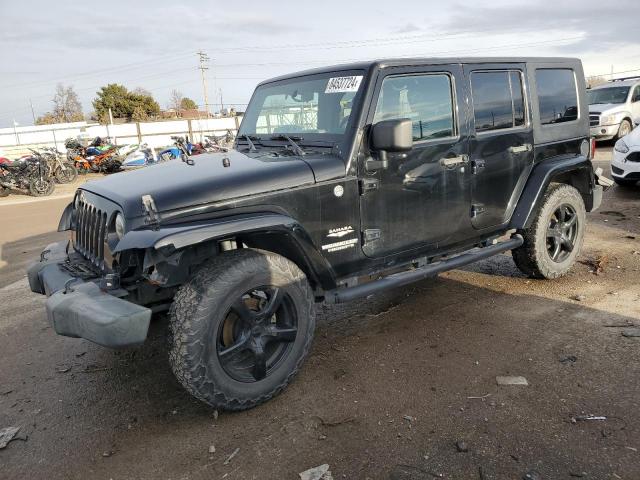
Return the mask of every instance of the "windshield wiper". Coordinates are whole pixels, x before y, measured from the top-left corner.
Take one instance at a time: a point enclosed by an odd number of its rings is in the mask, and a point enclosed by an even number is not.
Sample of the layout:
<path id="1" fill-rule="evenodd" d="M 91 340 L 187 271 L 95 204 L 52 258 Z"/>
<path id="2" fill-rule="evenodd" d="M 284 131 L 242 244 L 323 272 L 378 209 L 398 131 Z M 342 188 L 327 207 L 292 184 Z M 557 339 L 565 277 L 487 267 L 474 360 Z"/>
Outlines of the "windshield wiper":
<path id="1" fill-rule="evenodd" d="M 306 154 L 302 148 L 294 141 L 294 139 L 300 141 L 304 138 L 300 137 L 292 137 L 282 134 L 271 137 L 271 140 L 286 140 L 292 148 L 295 154 L 300 156 L 304 156 Z"/>
<path id="2" fill-rule="evenodd" d="M 256 148 L 254 143 L 253 140 L 258 141 L 260 141 L 258 137 L 246 134 L 242 134 L 238 137 L 243 138 L 247 141 L 249 147 L 249 151 L 252 152 L 256 151 Z"/>

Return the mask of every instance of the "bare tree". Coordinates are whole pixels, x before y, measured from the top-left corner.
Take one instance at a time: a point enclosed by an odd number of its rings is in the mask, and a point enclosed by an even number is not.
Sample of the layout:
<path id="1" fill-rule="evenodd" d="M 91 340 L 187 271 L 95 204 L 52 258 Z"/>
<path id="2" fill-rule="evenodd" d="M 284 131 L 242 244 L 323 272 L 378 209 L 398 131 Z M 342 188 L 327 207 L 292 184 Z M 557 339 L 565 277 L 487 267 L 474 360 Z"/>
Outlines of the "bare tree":
<path id="1" fill-rule="evenodd" d="M 586 78 L 586 83 L 588 88 L 590 88 L 603 84 L 607 83 L 607 81 L 605 77 L 601 76 L 590 76 Z"/>
<path id="2" fill-rule="evenodd" d="M 170 93 L 170 97 L 168 107 L 176 112 L 176 114 L 179 118 L 181 116 L 182 104 L 184 98 L 183 94 L 179 91 L 174 88 Z"/>
<path id="3" fill-rule="evenodd" d="M 131 93 L 138 95 L 150 97 L 153 97 L 152 93 L 148 90 L 142 87 L 136 87 Z"/>
<path id="4" fill-rule="evenodd" d="M 71 122 L 83 120 L 84 117 L 81 104 L 75 91 L 72 86 L 65 87 L 61 82 L 56 88 L 56 92 L 52 101 L 54 105 L 52 115 L 59 122 Z"/>

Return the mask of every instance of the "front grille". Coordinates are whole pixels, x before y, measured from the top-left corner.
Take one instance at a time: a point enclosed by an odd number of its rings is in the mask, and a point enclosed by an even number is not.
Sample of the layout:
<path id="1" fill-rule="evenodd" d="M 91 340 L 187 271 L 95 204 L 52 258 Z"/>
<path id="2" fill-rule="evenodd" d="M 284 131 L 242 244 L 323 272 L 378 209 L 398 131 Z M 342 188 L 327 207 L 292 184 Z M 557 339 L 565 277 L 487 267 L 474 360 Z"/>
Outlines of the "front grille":
<path id="1" fill-rule="evenodd" d="M 101 267 L 104 259 L 104 250 L 107 228 L 107 213 L 99 209 L 82 199 L 81 198 L 76 214 L 76 230 L 75 249 L 95 265 Z"/>
<path id="2" fill-rule="evenodd" d="M 627 161 L 630 162 L 640 162 L 640 152 L 631 152 L 626 158 Z"/>
<path id="3" fill-rule="evenodd" d="M 611 168 L 613 173 L 617 174 L 615 175 L 620 175 L 624 174 L 624 170 L 612 165 Z"/>
<path id="4" fill-rule="evenodd" d="M 595 112 L 589 115 L 590 121 L 590 126 L 598 126 L 600 123 L 600 113 L 595 113 Z"/>

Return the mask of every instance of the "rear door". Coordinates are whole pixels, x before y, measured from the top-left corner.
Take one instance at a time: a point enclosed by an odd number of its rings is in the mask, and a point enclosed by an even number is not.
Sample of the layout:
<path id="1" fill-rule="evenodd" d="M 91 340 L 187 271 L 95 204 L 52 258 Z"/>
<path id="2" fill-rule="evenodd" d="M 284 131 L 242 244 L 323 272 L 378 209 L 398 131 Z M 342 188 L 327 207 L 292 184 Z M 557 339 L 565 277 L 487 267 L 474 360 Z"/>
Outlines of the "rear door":
<path id="1" fill-rule="evenodd" d="M 640 85 L 636 85 L 633 90 L 631 97 L 631 107 L 634 125 L 640 125 Z"/>
<path id="2" fill-rule="evenodd" d="M 469 217 L 470 192 L 467 147 L 467 129 L 464 119 L 464 79 L 461 66 L 455 64 L 419 67 L 405 67 L 384 69 L 376 84 L 373 103 L 367 121 L 371 125 L 383 120 L 406 118 L 412 119 L 414 144 L 410 151 L 400 154 L 389 153 L 388 168 L 369 172 L 364 165 L 371 154 L 365 145 L 360 157 L 359 169 L 362 186 L 361 213 L 364 253 L 372 258 L 426 246 L 443 246 L 469 236 L 471 229 Z"/>
<path id="3" fill-rule="evenodd" d="M 472 175 L 471 202 L 471 221 L 474 228 L 480 230 L 504 224 L 509 220 L 533 164 L 533 131 L 528 111 L 525 84 L 525 64 L 491 65 L 465 65 L 465 72 L 469 83 L 472 100 L 472 131 L 469 143 L 470 169 Z"/>

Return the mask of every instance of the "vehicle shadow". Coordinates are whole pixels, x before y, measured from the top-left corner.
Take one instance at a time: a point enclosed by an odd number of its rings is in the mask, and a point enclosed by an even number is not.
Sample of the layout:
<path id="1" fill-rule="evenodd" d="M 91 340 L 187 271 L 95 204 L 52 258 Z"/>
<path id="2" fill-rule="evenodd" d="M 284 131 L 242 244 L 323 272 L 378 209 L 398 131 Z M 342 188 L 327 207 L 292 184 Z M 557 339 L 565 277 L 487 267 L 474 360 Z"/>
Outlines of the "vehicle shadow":
<path id="1" fill-rule="evenodd" d="M 26 276 L 26 271 L 31 263 L 38 260 L 41 252 L 48 244 L 63 240 L 69 237 L 68 232 L 49 232 L 44 234 L 32 236 L 11 242 L 0 244 L 0 289 L 17 281 Z"/>

